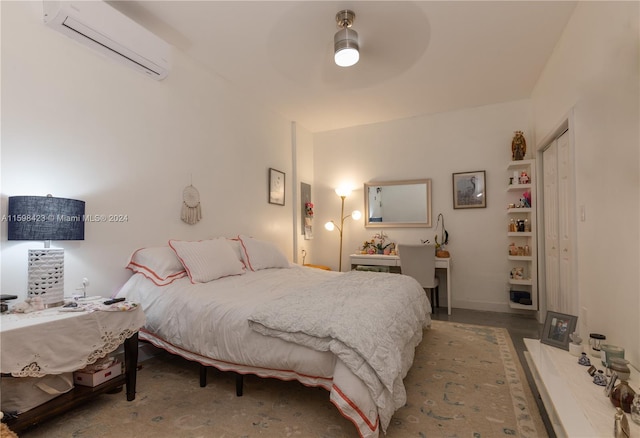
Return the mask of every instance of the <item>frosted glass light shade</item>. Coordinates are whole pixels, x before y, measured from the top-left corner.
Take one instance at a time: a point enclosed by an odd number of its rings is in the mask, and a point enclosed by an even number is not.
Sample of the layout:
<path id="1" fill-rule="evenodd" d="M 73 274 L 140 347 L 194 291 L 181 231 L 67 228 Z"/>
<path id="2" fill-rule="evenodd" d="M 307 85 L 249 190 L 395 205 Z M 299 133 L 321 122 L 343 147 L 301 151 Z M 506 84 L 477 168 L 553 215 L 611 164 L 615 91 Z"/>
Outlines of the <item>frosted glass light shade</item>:
<path id="1" fill-rule="evenodd" d="M 351 193 L 351 189 L 350 189 L 346 187 L 340 187 L 335 189 L 335 193 L 340 197 L 348 197 Z"/>
<path id="2" fill-rule="evenodd" d="M 349 48 L 345 48 L 335 53 L 334 58 L 336 65 L 343 67 L 349 67 L 355 65 L 359 60 L 359 53 L 357 49 Z"/>
<path id="3" fill-rule="evenodd" d="M 359 52 L 358 35 L 356 31 L 347 27 L 345 27 L 337 32 L 334 37 L 334 60 L 336 64 L 341 67 L 347 67 L 355 65 L 359 60 Z"/>

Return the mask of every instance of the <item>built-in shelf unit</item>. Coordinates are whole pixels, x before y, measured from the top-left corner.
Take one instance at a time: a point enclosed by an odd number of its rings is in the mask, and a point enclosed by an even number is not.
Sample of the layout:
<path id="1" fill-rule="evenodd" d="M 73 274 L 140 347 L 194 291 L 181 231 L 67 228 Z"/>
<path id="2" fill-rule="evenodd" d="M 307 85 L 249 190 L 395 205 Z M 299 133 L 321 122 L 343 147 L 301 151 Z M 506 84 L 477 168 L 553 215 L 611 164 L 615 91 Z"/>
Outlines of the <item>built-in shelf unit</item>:
<path id="1" fill-rule="evenodd" d="M 530 160 L 510 161 L 507 167 L 507 196 L 508 202 L 506 228 L 509 241 L 509 246 L 506 250 L 510 270 L 506 274 L 509 287 L 509 304 L 511 308 L 538 311 L 537 267 L 536 208 L 535 171 L 535 160 Z"/>

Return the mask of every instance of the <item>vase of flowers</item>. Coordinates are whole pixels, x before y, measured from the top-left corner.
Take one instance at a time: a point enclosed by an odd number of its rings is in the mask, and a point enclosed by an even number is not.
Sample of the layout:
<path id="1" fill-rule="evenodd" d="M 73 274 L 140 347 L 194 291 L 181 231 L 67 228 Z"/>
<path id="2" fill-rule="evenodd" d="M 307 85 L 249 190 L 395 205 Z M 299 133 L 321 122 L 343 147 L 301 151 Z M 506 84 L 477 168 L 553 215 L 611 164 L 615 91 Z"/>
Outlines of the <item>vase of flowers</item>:
<path id="1" fill-rule="evenodd" d="M 387 242 L 388 236 L 382 231 L 381 231 L 373 236 L 372 243 L 376 250 L 377 254 L 385 254 L 385 250 L 389 249 L 390 252 L 390 246 L 393 242 Z"/>

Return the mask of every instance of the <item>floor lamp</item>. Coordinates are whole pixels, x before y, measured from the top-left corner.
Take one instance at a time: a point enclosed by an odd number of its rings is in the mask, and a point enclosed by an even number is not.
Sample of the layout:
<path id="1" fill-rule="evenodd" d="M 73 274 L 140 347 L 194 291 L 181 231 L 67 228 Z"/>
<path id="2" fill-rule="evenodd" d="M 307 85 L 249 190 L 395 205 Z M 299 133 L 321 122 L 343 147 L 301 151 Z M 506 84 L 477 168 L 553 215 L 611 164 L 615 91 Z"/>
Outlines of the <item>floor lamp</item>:
<path id="1" fill-rule="evenodd" d="M 351 217 L 355 220 L 358 220 L 362 217 L 360 211 L 356 210 L 351 213 L 350 215 L 344 216 L 344 206 L 345 198 L 350 195 L 351 191 L 352 190 L 339 188 L 335 190 L 337 195 L 341 198 L 341 204 L 340 225 L 336 224 L 333 220 L 326 223 L 324 228 L 332 232 L 337 227 L 339 234 L 339 270 L 341 273 L 342 263 L 343 236 L 344 222 L 346 218 Z"/>
<path id="2" fill-rule="evenodd" d="M 46 308 L 64 304 L 64 249 L 50 249 L 50 240 L 84 240 L 84 226 L 85 202 L 73 199 L 59 198 L 49 196 L 16 196 L 8 198 L 8 240 L 41 240 L 45 242 L 45 249 L 29 250 L 28 277 L 28 298 L 41 297 Z"/>

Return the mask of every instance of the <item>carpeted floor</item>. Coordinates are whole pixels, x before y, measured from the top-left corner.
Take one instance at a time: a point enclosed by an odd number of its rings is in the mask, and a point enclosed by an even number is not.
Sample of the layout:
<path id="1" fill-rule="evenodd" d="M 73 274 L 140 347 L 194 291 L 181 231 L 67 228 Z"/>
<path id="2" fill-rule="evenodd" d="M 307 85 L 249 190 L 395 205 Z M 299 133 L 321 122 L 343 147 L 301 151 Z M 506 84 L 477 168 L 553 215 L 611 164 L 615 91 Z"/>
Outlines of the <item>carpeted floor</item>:
<path id="1" fill-rule="evenodd" d="M 328 392 L 322 389 L 305 387 L 297 382 L 289 382 L 246 376 L 244 397 L 235 397 L 235 375 L 209 370 L 208 387 L 200 388 L 198 366 L 166 353 L 146 360 L 138 374 L 138 391 L 135 401 L 127 402 L 123 393 L 101 396 L 84 406 L 21 434 L 21 438 L 58 437 L 154 437 L 314 437 L 333 438 L 358 436 L 354 426 L 340 415 L 328 399 Z M 405 379 L 408 395 L 407 404 L 395 414 L 386 436 L 390 438 L 421 437 L 547 437 L 546 431 L 506 329 L 439 321 L 433 321 L 433 327 L 425 332 L 424 340 L 417 349 L 414 365 Z"/>

